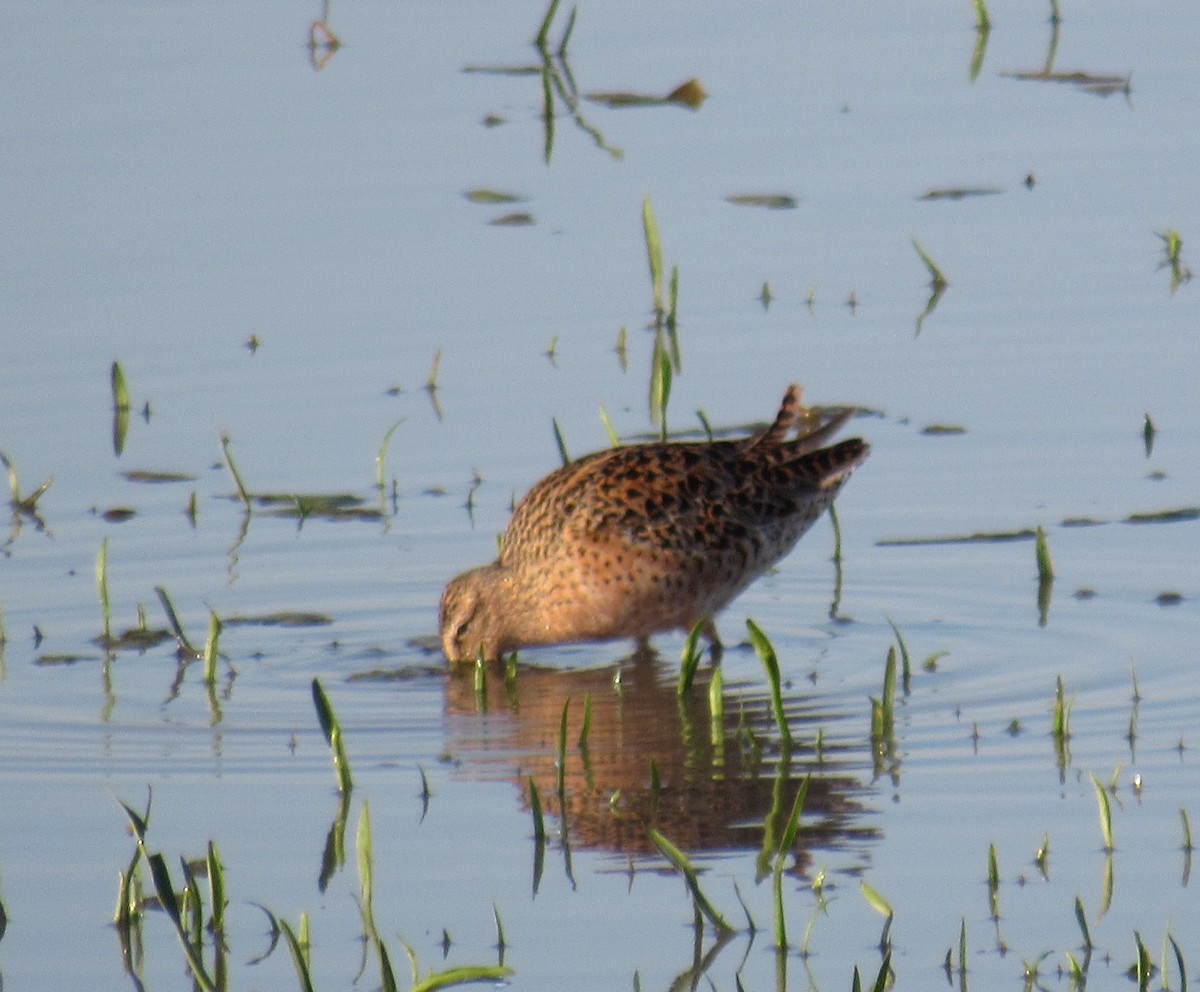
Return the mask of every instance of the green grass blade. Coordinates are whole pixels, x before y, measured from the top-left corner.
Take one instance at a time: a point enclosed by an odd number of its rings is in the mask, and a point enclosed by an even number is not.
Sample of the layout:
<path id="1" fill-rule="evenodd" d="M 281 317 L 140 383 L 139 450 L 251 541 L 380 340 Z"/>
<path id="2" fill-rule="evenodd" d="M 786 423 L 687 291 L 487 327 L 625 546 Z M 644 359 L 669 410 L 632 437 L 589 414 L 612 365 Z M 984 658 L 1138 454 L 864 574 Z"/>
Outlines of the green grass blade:
<path id="1" fill-rule="evenodd" d="M 901 633 L 895 622 L 888 618 L 887 619 L 895 635 L 900 654 L 902 684 L 906 687 L 909 685 L 911 676 L 911 659 L 907 646 Z"/>
<path id="2" fill-rule="evenodd" d="M 733 929 L 702 892 L 695 869 L 685 855 L 667 838 L 652 827 L 646 826 L 647 834 L 659 850 L 683 877 L 692 895 L 697 911 L 703 914 L 720 933 L 730 933 Z"/>
<path id="3" fill-rule="evenodd" d="M 108 541 L 106 537 L 102 539 L 95 563 L 95 575 L 98 595 L 102 613 L 102 636 L 106 646 L 111 642 L 111 616 L 107 577 L 107 555 Z"/>
<path id="4" fill-rule="evenodd" d="M 891 953 L 889 949 L 884 955 L 875 982 L 872 987 L 872 992 L 885 992 L 890 987 L 891 969 L 890 963 Z"/>
<path id="5" fill-rule="evenodd" d="M 161 854 L 156 853 L 147 857 L 150 871 L 160 905 L 172 924 L 181 945 L 190 970 L 197 984 L 205 992 L 217 992 L 217 987 L 208 973 L 197 947 L 190 938 L 181 914 L 181 909 L 164 859 Z"/>
<path id="6" fill-rule="evenodd" d="M 1047 582 L 1053 579 L 1054 573 L 1048 548 L 1048 544 L 1044 528 L 1038 524 L 1035 533 L 1035 549 L 1039 581 Z"/>
<path id="7" fill-rule="evenodd" d="M 1187 992 L 1187 985 L 1186 968 L 1183 954 L 1173 935 L 1168 934 L 1167 937 L 1173 952 L 1180 977 L 1180 992 Z"/>
<path id="8" fill-rule="evenodd" d="M 233 460 L 230 449 L 231 438 L 226 434 L 221 434 L 220 442 L 226 466 L 234 482 L 238 497 L 247 511 L 251 511 L 251 497 Z"/>
<path id="9" fill-rule="evenodd" d="M 111 384 L 114 411 L 128 411 L 130 407 L 129 395 L 124 374 L 119 362 L 113 361 L 111 368 Z"/>
<path id="10" fill-rule="evenodd" d="M 592 705 L 590 691 L 584 695 L 582 722 L 577 742 L 580 749 L 587 749 L 592 719 Z"/>
<path id="11" fill-rule="evenodd" d="M 165 588 L 161 586 L 156 586 L 155 591 L 167 617 L 168 623 L 179 644 L 185 651 L 194 656 L 199 656 L 199 652 L 189 640 L 181 624 L 172 602 Z"/>
<path id="12" fill-rule="evenodd" d="M 543 813 L 539 793 L 534 779 L 531 775 L 528 780 L 529 795 L 534 827 L 534 834 L 535 842 L 539 847 L 546 842 L 546 833 Z"/>
<path id="13" fill-rule="evenodd" d="M 368 800 L 364 798 L 360 808 L 360 813 L 356 833 L 356 855 L 360 889 L 360 906 L 367 935 L 378 942 L 378 936 L 373 917 L 373 860 Z"/>
<path id="14" fill-rule="evenodd" d="M 943 289 L 949 285 L 947 280 L 939 268 L 913 236 L 912 243 L 922 262 L 930 274 L 931 279 L 930 284 L 934 290 Z"/>
<path id="15" fill-rule="evenodd" d="M 610 446 L 615 449 L 620 447 L 621 443 L 619 438 L 603 405 L 600 409 L 600 418 L 608 439 Z"/>
<path id="16" fill-rule="evenodd" d="M 1081 899 L 1077 896 L 1075 900 L 1074 909 L 1076 920 L 1080 928 L 1083 940 L 1083 945 L 1086 949 L 1090 950 L 1094 947 L 1087 922 L 1086 915 Z"/>
<path id="17" fill-rule="evenodd" d="M 219 938 L 223 934 L 224 924 L 224 914 L 226 903 L 223 869 L 215 843 L 210 839 L 207 850 L 207 874 L 208 878 L 212 928 Z"/>
<path id="18" fill-rule="evenodd" d="M 381 491 L 385 489 L 385 461 L 388 448 L 393 435 L 397 428 L 404 422 L 402 418 L 394 423 L 385 433 L 375 456 L 376 480 L 376 487 Z"/>
<path id="19" fill-rule="evenodd" d="M 292 956 L 293 962 L 300 985 L 301 992 L 314 992 L 314 987 L 312 981 L 307 958 L 300 940 L 291 926 L 286 920 L 280 918 L 278 922 Z"/>
<path id="20" fill-rule="evenodd" d="M 478 982 L 501 982 L 513 974 L 512 969 L 502 966 L 467 966 L 449 969 L 430 975 L 422 981 L 413 984 L 411 992 L 430 992 L 447 987 Z"/>
<path id="21" fill-rule="evenodd" d="M 556 14 L 560 0 L 551 0 L 534 40 L 535 45 L 540 49 L 545 49 L 550 26 Z"/>
<path id="22" fill-rule="evenodd" d="M 654 310 L 657 318 L 661 318 L 663 311 L 662 283 L 663 279 L 663 269 L 661 241 L 657 224 L 649 196 L 643 200 L 642 218 L 652 289 Z"/>
<path id="23" fill-rule="evenodd" d="M 772 711 L 781 736 L 781 746 L 789 751 L 793 743 L 783 706 L 780 671 L 776 654 L 773 647 L 767 637 L 752 619 L 747 618 L 747 627 L 751 644 L 760 660 L 766 673 L 771 700 Z"/>
<path id="24" fill-rule="evenodd" d="M 651 365 L 651 374 L 649 399 L 651 422 L 659 427 L 660 439 L 666 441 L 668 434 L 667 411 L 672 381 L 672 368 L 669 350 L 665 343 L 662 328 L 656 329 Z"/>
<path id="25" fill-rule="evenodd" d="M 556 790 L 560 803 L 560 811 L 565 821 L 565 776 L 566 754 L 567 726 L 571 698 L 567 695 L 561 712 L 559 729 L 556 748 Z"/>
<path id="26" fill-rule="evenodd" d="M 984 33 L 990 31 L 990 19 L 987 10 L 985 0 L 973 0 L 973 6 L 975 15 L 977 32 Z"/>
<path id="27" fill-rule="evenodd" d="M 216 667 L 219 654 L 218 643 L 223 624 L 215 612 L 210 612 L 210 618 L 203 657 L 204 668 L 203 677 L 206 684 L 213 685 L 216 680 Z"/>
<path id="28" fill-rule="evenodd" d="M 860 890 L 869 906 L 881 915 L 888 919 L 892 918 L 894 914 L 892 908 L 887 900 L 864 880 L 860 880 Z"/>
<path id="29" fill-rule="evenodd" d="M 345 752 L 340 725 L 329 701 L 318 679 L 314 678 L 312 682 L 312 695 L 319 722 L 327 743 L 330 747 L 339 791 L 347 795 L 352 789 L 352 779 L 348 759 Z"/>
<path id="30" fill-rule="evenodd" d="M 569 455 L 564 437 L 556 418 L 552 418 L 552 423 L 553 431 L 556 443 L 562 462 L 564 466 L 570 463 L 571 459 Z"/>
<path id="31" fill-rule="evenodd" d="M 1111 817 L 1111 806 L 1107 790 L 1097 778 L 1094 773 L 1090 773 L 1097 799 L 1099 818 L 1104 850 L 1108 852 L 1114 851 Z"/>
<path id="32" fill-rule="evenodd" d="M 701 620 L 696 622 L 690 630 L 681 653 L 681 665 L 679 678 L 677 684 L 677 696 L 681 698 L 687 694 L 693 683 L 694 677 L 703 656 L 698 644 L 701 633 L 706 621 Z"/>

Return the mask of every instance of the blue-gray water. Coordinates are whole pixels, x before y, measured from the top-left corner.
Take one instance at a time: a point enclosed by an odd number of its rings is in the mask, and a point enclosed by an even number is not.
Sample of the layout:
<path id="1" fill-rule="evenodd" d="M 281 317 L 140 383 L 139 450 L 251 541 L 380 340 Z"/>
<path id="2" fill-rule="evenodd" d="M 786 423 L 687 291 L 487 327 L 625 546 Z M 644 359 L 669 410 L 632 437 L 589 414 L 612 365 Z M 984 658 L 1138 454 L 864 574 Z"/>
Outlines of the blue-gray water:
<path id="1" fill-rule="evenodd" d="M 721 778 L 702 694 L 680 710 L 672 687 L 681 637 L 657 638 L 662 663 L 612 676 L 628 644 L 526 652 L 519 709 L 494 685 L 486 706 L 411 640 L 434 634 L 440 585 L 459 569 L 490 558 L 513 499 L 558 463 L 552 418 L 573 455 L 606 445 L 600 408 L 626 439 L 648 432 L 651 298 L 641 216 L 650 197 L 668 266 L 678 265 L 681 369 L 670 396 L 672 428 L 739 427 L 771 417 L 787 382 L 801 380 L 811 403 L 858 404 L 873 453 L 839 499 L 843 566 L 838 612 L 827 522 L 720 619 L 734 645 L 752 616 L 776 644 L 799 748 L 792 773 L 815 773 L 796 872 L 785 877 L 789 988 L 846 988 L 854 965 L 874 977 L 881 919 L 858 891 L 862 879 L 893 905 L 893 966 L 902 985 L 932 983 L 966 920 L 970 981 L 1012 985 L 1040 954 L 1046 984 L 1083 952 L 1073 901 L 1082 899 L 1094 941 L 1093 982 L 1116 985 L 1141 935 L 1158 963 L 1169 930 L 1192 968 L 1200 957 L 1179 809 L 1195 816 L 1200 522 L 1125 524 L 1128 515 L 1200 505 L 1196 284 L 1173 285 L 1160 233 L 1178 230 L 1187 267 L 1200 234 L 1194 5 L 1061 4 L 1056 36 L 1047 7 L 996 4 L 977 76 L 971 7 L 580 5 L 564 60 L 552 60 L 553 128 L 548 155 L 542 75 L 463 71 L 543 65 L 530 43 L 544 6 L 332 4 L 327 23 L 343 44 L 315 71 L 305 39 L 321 5 L 11 3 L 0 70 L 0 442 L 26 494 L 53 476 L 33 518 L 14 513 L 0 562 L 0 899 L 9 920 L 0 948 L 5 987 L 130 988 L 108 920 L 133 847 L 116 797 L 140 808 L 154 790 L 149 842 L 172 866 L 217 842 L 229 886 L 231 987 L 293 987 L 286 949 L 249 966 L 268 946 L 262 903 L 293 922 L 311 913 L 316 987 L 346 986 L 360 964 L 354 833 L 365 800 L 374 829 L 375 917 L 402 974 L 401 935 L 425 968 L 496 961 L 494 908 L 503 921 L 514 985 L 532 988 L 663 988 L 692 965 L 691 903 L 624 814 L 645 798 L 654 757 L 679 836 L 715 836 L 690 848 L 711 898 L 741 931 L 707 971 L 717 989 L 776 983 L 769 882 L 756 884 L 754 859 L 771 790 Z M 225 619 L 304 610 L 331 618 L 322 626 L 227 625 L 213 694 L 194 663 L 181 676 L 171 642 L 104 659 L 94 561 L 104 540 L 114 628 L 167 625 L 154 587 L 167 589 L 191 638 L 202 642 L 211 609 Z M 571 748 L 570 875 L 555 820 L 536 897 L 527 776 L 551 792 L 558 717 L 569 695 L 573 736 L 589 693 L 595 710 L 592 780 Z M 344 867 L 319 891 L 322 852 L 338 800 L 309 691 L 317 675 L 340 715 L 355 777 Z M 365 522 L 243 514 L 222 459 L 222 433 L 251 491 L 354 492 L 383 515 Z M 868 720 L 893 630 L 899 626 L 916 670 L 898 709 L 895 756 L 879 773 L 871 755 Z M 773 750 L 762 670 L 753 652 L 734 648 L 723 659 L 728 740 L 737 741 L 739 714 Z M 882 541 L 1033 528 L 1044 525 L 1057 578 L 1041 625 L 1033 541 L 897 546 Z M 149 914 L 140 973 L 147 989 L 176 987 L 184 960 L 162 914 Z M 694 76 L 711 96 L 699 107 L 610 108 L 587 93 L 664 94 Z M 1091 777 L 1115 775 L 1113 898 L 1101 915 L 1105 866 Z M 114 454 L 109 368 L 116 359 L 127 378 L 133 406 L 122 454 Z M 1056 677 L 1074 700 L 1069 754 L 1061 774 L 1049 726 Z M 1009 75 L 1047 70 L 1130 77 L 1115 93 Z M 931 289 L 914 237 L 950 284 L 916 332 Z M 988 846 L 995 843 L 1001 879 L 999 930 L 988 914 Z M 828 908 L 797 953 L 816 904 L 808 883 L 826 866 Z M 795 210 L 729 204 L 735 194 L 789 194 Z M 515 193 L 522 202 L 489 207 L 464 197 L 473 188 Z M 128 481 L 129 470 L 178 471 L 192 480 L 158 484 Z M 383 499 L 374 487 L 380 442 L 398 420 L 386 453 Z M 962 199 L 920 199 L 956 187 L 998 190 Z M 490 225 L 513 210 L 531 214 L 531 226 Z M 760 929 L 750 942 L 734 881 Z M 553 52 L 571 12 L 561 9 L 549 31 Z M 1048 835 L 1049 881 L 1032 863 Z M 421 388 L 439 352 L 436 394 Z M 422 819 L 422 769 L 433 793 Z M 613 349 L 626 328 L 627 368 Z"/>

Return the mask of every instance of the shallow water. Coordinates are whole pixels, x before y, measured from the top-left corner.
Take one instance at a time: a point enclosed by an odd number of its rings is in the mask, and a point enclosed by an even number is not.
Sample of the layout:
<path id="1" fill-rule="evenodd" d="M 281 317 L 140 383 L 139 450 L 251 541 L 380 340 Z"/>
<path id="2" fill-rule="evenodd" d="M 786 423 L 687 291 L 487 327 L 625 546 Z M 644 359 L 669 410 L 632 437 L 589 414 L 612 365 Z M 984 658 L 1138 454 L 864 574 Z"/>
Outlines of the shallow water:
<path id="1" fill-rule="evenodd" d="M 327 22 L 344 44 L 315 72 L 304 39 L 318 6 L 15 3 L 8 12 L 0 168 L 0 443 L 27 494 L 53 476 L 34 517 L 14 512 L 0 562 L 0 905 L 0 974 L 10 986 L 134 988 L 108 920 L 134 846 L 116 797 L 142 810 L 152 786 L 149 849 L 194 858 L 215 840 L 227 873 L 231 987 L 291 987 L 296 978 L 284 946 L 270 954 L 262 903 L 292 922 L 311 913 L 315 987 L 346 986 L 361 964 L 353 836 L 365 801 L 373 830 L 375 919 L 402 974 L 401 935 L 425 969 L 497 961 L 494 911 L 503 921 L 513 984 L 542 988 L 668 987 L 695 964 L 691 902 L 640 826 L 647 812 L 701 867 L 704 891 L 739 930 L 724 946 L 706 932 L 700 954 L 714 987 L 846 988 L 855 965 L 874 978 L 882 919 L 860 894 L 862 880 L 890 901 L 897 982 L 932 983 L 966 922 L 970 982 L 1014 985 L 1043 951 L 1042 984 L 1067 988 L 1068 952 L 1081 961 L 1078 896 L 1095 942 L 1089 976 L 1109 986 L 1134 958 L 1136 930 L 1159 964 L 1168 930 L 1195 969 L 1197 904 L 1178 811 L 1197 816 L 1195 649 L 1200 631 L 1200 522 L 1125 523 L 1128 516 L 1200 505 L 1195 285 L 1172 286 L 1158 232 L 1178 228 L 1189 263 L 1199 200 L 1194 6 L 1172 2 L 1150 21 L 1115 3 L 1065 6 L 1055 39 L 1045 9 L 997 7 L 977 78 L 969 8 L 755 7 L 580 6 L 566 55 L 548 159 L 540 76 L 462 70 L 539 65 L 532 37 L 544 7 L 334 5 Z M 681 637 L 657 637 L 658 659 L 631 659 L 624 643 L 526 651 L 513 693 L 496 676 L 483 698 L 425 649 L 444 580 L 491 555 L 514 498 L 558 463 L 552 418 L 575 456 L 606 445 L 600 407 L 626 440 L 649 432 L 650 293 L 640 211 L 649 195 L 679 286 L 681 368 L 669 399 L 672 429 L 742 429 L 772 416 L 787 381 L 802 381 L 811 403 L 857 404 L 873 454 L 840 496 L 841 586 L 826 522 L 721 617 L 724 714 L 713 731 L 705 668 L 683 705 L 674 693 Z M 211 610 L 229 622 L 213 689 L 164 642 L 105 655 L 93 567 L 104 540 L 114 629 L 168 626 L 155 587 L 166 589 L 191 640 L 202 643 Z M 808 772 L 813 786 L 784 888 L 790 955 L 772 954 L 770 882 L 754 880 L 765 818 Z M 251 492 L 353 493 L 379 514 L 349 521 L 242 511 L 223 461 L 222 434 Z M 346 863 L 322 884 L 323 853 L 340 804 L 309 690 L 319 676 L 342 722 L 356 785 L 345 813 Z M 869 697 L 878 695 L 895 622 L 914 660 L 888 758 L 872 753 Z M 768 633 L 779 655 L 795 752 L 782 762 L 760 662 L 742 641 L 748 615 Z M 177 986 L 184 959 L 162 913 L 149 913 L 135 970 L 146 989 Z M 1042 617 L 1033 542 L 889 543 L 1034 528 L 1045 526 L 1057 578 Z M 664 94 L 694 76 L 711 95 L 700 107 L 605 107 L 586 93 Z M 1128 94 L 1003 75 L 1046 68 L 1131 76 Z M 1093 785 L 1117 770 L 1110 905 Z M 120 361 L 133 406 L 121 454 L 114 452 L 110 365 Z M 1049 721 L 1057 677 L 1073 700 L 1069 752 L 1056 753 Z M 550 840 L 538 875 L 527 783 L 533 778 L 549 813 Z M 913 237 L 944 271 L 950 286 L 918 328 L 930 292 Z M 555 795 L 556 735 L 569 698 L 565 822 Z M 736 194 L 792 195 L 795 210 L 732 205 Z M 799 954 L 823 867 L 828 905 Z M 474 204 L 463 193 L 482 188 L 519 194 L 518 204 Z M 985 883 L 993 843 L 1001 879 L 996 923 Z M 996 194 L 928 202 L 924 192 L 994 186 Z M 381 494 L 374 487 L 379 443 L 394 423 Z M 329 623 L 265 624 L 282 611 L 324 615 Z M 130 482 L 133 470 L 183 473 L 178 483 Z M 586 697 L 593 711 L 588 752 L 575 747 Z M 514 210 L 533 216 L 527 227 L 488 223 Z M 1048 880 L 1032 861 L 1049 837 Z M 436 392 L 421 388 L 439 352 Z"/>

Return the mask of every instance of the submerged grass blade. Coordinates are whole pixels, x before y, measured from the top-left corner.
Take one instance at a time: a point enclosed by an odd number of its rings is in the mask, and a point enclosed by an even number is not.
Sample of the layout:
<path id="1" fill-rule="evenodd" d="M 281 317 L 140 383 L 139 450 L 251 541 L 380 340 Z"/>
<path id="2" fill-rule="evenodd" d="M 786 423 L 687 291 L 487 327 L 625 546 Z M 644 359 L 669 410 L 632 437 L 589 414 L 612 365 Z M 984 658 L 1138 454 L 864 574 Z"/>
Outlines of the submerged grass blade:
<path id="1" fill-rule="evenodd" d="M 747 618 L 747 627 L 751 644 L 760 660 L 766 673 L 770 694 L 772 712 L 781 736 L 781 745 L 785 750 L 790 750 L 793 742 L 783 706 L 781 683 L 781 677 L 777 657 L 773 647 L 767 637 L 751 618 Z"/>

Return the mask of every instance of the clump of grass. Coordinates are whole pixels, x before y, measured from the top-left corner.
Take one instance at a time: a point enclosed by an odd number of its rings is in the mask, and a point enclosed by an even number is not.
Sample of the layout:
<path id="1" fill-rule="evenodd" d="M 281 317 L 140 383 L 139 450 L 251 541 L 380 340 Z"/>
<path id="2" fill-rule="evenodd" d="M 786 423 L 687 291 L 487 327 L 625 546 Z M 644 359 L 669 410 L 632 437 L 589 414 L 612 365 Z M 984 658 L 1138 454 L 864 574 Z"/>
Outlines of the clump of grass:
<path id="1" fill-rule="evenodd" d="M 225 986 L 212 975 L 222 976 L 225 968 L 224 910 L 226 902 L 223 872 L 215 845 L 209 842 L 205 867 L 209 880 L 210 929 L 214 932 L 213 944 L 216 961 L 211 975 L 201 953 L 204 924 L 200 887 L 194 871 L 186 859 L 180 859 L 185 886 L 177 893 L 163 855 L 147 851 L 145 840 L 149 822 L 150 802 L 149 797 L 145 814 L 140 814 L 127 804 L 119 801 L 129 820 L 137 846 L 129 872 L 122 875 L 116 923 L 123 938 L 128 937 L 138 908 L 131 905 L 130 884 L 139 862 L 144 859 L 149 869 L 159 906 L 169 919 L 180 943 L 187 963 L 197 986 L 205 992 L 217 992 Z"/>
<path id="2" fill-rule="evenodd" d="M 748 618 L 746 622 L 751 644 L 766 673 L 770 695 L 772 712 L 781 737 L 781 747 L 785 754 L 790 752 L 793 742 L 783 705 L 781 683 L 781 675 L 775 650 L 767 637 L 752 619 Z"/>
<path id="3" fill-rule="evenodd" d="M 700 929 L 702 917 L 707 919 L 720 934 L 730 934 L 734 930 L 704 894 L 699 884 L 697 873 L 684 853 L 663 835 L 652 827 L 647 826 L 647 833 L 653 843 L 672 865 L 684 878 L 693 900 L 696 929 Z"/>
<path id="4" fill-rule="evenodd" d="M 332 758 L 339 792 L 347 796 L 352 791 L 353 785 L 349 762 L 345 751 L 341 728 L 329 700 L 318 679 L 314 678 L 312 682 L 312 693 L 314 704 L 322 731 L 332 752 Z"/>

